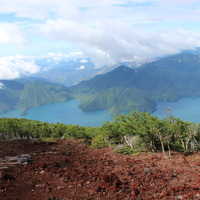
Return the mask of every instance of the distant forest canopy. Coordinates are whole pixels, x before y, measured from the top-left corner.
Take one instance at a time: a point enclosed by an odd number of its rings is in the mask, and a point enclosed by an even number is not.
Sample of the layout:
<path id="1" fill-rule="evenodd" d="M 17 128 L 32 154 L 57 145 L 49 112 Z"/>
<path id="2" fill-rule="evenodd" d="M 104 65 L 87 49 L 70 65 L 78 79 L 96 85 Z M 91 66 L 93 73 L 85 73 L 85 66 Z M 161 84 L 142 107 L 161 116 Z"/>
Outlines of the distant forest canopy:
<path id="1" fill-rule="evenodd" d="M 184 121 L 173 117 L 172 113 L 169 110 L 169 116 L 164 119 L 160 119 L 147 113 L 140 113 L 136 111 L 133 111 L 127 115 L 116 115 L 113 122 L 105 122 L 102 127 L 83 127 L 76 125 L 68 125 L 60 123 L 54 124 L 32 120 L 11 118 L 0 118 L 0 140 L 32 139 L 49 137 L 56 138 L 82 138 L 86 142 L 91 143 L 91 146 L 95 148 L 108 147 L 112 147 L 121 153 L 130 154 L 142 151 L 149 151 L 151 152 L 162 151 L 165 157 L 170 156 L 172 151 L 193 152 L 200 150 L 200 124 Z"/>

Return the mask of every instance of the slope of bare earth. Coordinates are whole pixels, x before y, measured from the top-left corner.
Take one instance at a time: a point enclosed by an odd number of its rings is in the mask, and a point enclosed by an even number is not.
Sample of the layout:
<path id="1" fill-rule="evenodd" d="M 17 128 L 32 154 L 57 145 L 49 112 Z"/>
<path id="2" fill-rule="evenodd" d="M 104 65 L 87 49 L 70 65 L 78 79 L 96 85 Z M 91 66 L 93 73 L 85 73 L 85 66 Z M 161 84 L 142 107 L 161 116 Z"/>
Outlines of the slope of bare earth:
<path id="1" fill-rule="evenodd" d="M 136 156 L 126 156 L 115 153 L 110 148 L 98 149 L 92 149 L 80 140 L 59 140 L 54 143 L 50 143 L 31 141 L 20 141 L 0 142 L 0 155 L 1 161 L 6 157 L 13 156 L 20 156 L 23 154 L 30 154 L 30 163 L 26 164 L 20 163 L 6 163 L 4 159 L 4 163 L 0 163 L 0 199 L 5 200 L 68 200 L 72 199 L 77 200 L 122 200 L 163 199 L 167 200 L 176 199 L 200 199 L 200 153 L 189 155 L 185 155 L 176 153 L 171 157 L 167 159 L 163 158 L 161 153 L 150 154 L 146 153 L 142 153 Z"/>

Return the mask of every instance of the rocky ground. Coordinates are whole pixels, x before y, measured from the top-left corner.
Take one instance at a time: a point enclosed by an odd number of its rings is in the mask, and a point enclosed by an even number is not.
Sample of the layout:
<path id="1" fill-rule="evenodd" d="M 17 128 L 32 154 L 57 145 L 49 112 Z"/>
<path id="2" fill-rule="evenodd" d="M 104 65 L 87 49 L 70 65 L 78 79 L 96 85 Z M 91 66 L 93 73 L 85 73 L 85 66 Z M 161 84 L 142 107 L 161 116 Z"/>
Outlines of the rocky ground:
<path id="1" fill-rule="evenodd" d="M 151 154 L 145 153 L 135 156 L 126 156 L 115 153 L 110 148 L 98 149 L 93 149 L 80 140 L 71 140 L 59 140 L 55 143 L 51 143 L 35 141 L 22 141 L 0 142 L 0 200 L 7 200 L 94 200 L 144 200 L 163 199 L 167 200 L 180 199 L 200 199 L 200 153 L 187 155 L 174 152 L 170 158 L 166 159 L 159 153 Z M 25 162 L 20 160 L 23 154 L 27 156 Z"/>

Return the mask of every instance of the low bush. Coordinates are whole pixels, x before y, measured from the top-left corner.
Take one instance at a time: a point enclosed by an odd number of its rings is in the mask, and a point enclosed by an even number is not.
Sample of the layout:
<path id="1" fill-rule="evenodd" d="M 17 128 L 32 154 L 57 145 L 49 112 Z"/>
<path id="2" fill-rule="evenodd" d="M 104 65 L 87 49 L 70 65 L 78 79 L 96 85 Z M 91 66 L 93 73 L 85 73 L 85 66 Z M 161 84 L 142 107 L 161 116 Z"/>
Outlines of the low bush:
<path id="1" fill-rule="evenodd" d="M 101 148 L 108 147 L 108 145 L 105 140 L 105 136 L 102 134 L 95 136 L 93 140 L 92 139 L 91 147 L 96 148 Z"/>
<path id="2" fill-rule="evenodd" d="M 140 150 L 132 148 L 133 147 L 128 146 L 124 146 L 116 150 L 116 152 L 121 154 L 128 155 L 134 155 L 139 153 L 140 151 Z"/>

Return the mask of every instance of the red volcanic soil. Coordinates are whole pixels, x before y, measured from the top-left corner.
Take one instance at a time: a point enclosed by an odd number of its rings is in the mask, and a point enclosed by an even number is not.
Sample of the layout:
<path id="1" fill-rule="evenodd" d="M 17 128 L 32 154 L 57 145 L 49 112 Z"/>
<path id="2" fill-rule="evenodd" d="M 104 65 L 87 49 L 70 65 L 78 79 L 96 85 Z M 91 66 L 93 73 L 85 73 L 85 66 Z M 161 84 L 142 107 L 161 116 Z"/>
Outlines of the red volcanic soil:
<path id="1" fill-rule="evenodd" d="M 3 200 L 89 200 L 144 200 L 161 199 L 165 200 L 200 199 L 200 153 L 189 155 L 185 155 L 176 153 L 166 160 L 161 153 L 150 154 L 146 153 L 142 153 L 136 156 L 126 156 L 115 153 L 110 148 L 97 149 L 93 149 L 80 140 L 59 140 L 54 143 L 50 143 L 31 141 L 22 141 L 0 142 L 0 158 L 7 156 L 14 156 L 28 153 L 31 157 L 31 162 L 27 164 L 20 164 L 0 163 L 0 199 Z"/>

